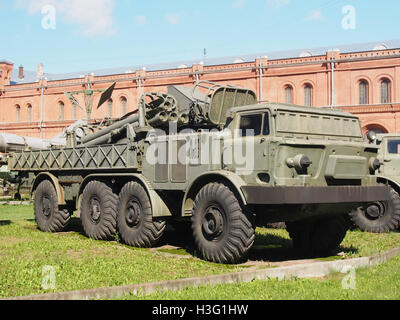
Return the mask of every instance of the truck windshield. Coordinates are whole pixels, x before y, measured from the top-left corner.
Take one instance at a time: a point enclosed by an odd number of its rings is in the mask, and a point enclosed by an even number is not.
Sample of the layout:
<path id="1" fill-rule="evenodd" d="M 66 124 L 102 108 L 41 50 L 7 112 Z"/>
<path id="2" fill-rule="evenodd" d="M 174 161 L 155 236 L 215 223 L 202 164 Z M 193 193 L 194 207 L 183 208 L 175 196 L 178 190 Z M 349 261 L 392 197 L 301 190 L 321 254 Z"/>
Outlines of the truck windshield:
<path id="1" fill-rule="evenodd" d="M 349 117 L 345 117 L 329 115 L 310 114 L 301 112 L 279 111 L 276 118 L 276 127 L 277 133 L 304 134 L 327 136 L 347 137 L 356 138 L 362 138 L 362 133 L 360 124 L 358 119 Z"/>

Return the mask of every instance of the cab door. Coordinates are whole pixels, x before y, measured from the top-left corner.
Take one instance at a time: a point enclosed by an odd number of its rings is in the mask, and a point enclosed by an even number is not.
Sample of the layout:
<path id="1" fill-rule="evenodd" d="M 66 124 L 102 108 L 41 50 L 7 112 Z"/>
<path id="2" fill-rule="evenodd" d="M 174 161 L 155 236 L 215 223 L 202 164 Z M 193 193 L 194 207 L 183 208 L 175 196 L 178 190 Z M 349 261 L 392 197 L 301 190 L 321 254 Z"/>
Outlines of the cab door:
<path id="1" fill-rule="evenodd" d="M 384 153 L 383 160 L 384 164 L 381 169 L 381 173 L 385 175 L 392 176 L 400 176 L 400 137 L 398 138 L 389 138 L 384 140 L 383 146 L 384 150 L 383 155 Z"/>
<path id="2" fill-rule="evenodd" d="M 259 111 L 257 112 L 251 112 L 240 114 L 236 124 L 236 130 L 232 133 L 233 137 L 231 146 L 225 146 L 223 160 L 224 158 L 224 165 L 228 166 L 230 170 L 236 172 L 240 175 L 256 175 L 261 172 L 267 172 L 269 169 L 269 151 L 268 147 L 271 125 L 269 112 L 265 111 Z M 231 159 L 230 163 L 225 163 L 225 159 Z"/>

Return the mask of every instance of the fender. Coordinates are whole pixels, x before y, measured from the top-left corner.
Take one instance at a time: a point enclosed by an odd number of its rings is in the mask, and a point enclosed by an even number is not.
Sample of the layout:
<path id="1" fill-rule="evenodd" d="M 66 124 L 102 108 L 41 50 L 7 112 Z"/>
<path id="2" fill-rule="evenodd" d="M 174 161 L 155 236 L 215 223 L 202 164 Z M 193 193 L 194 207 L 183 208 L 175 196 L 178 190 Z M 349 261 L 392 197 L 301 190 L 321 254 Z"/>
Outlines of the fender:
<path id="1" fill-rule="evenodd" d="M 154 217 L 169 217 L 173 215 L 167 206 L 164 201 L 154 189 L 151 184 L 143 175 L 139 174 L 95 174 L 86 176 L 80 186 L 76 206 L 80 210 L 80 204 L 81 196 L 85 187 L 88 183 L 96 178 L 104 179 L 117 178 L 125 178 L 128 180 L 135 180 L 141 184 L 145 189 L 150 199 L 152 207 Z"/>
<path id="2" fill-rule="evenodd" d="M 400 182 L 397 182 L 394 178 L 386 176 L 377 176 L 378 183 L 380 181 L 384 181 L 388 182 L 400 195 Z"/>
<path id="3" fill-rule="evenodd" d="M 182 211 L 182 216 L 190 216 L 193 206 L 194 201 L 197 194 L 204 185 L 211 182 L 226 182 L 231 185 L 231 186 L 240 198 L 243 205 L 247 205 L 246 199 L 240 187 L 247 185 L 243 179 L 235 173 L 228 171 L 220 170 L 206 173 L 198 176 L 191 182 L 186 192 L 183 200 Z"/>
<path id="4" fill-rule="evenodd" d="M 36 177 L 34 181 L 30 192 L 32 199 L 34 199 L 34 193 L 37 187 L 40 183 L 41 182 L 45 180 L 50 180 L 54 186 L 57 194 L 58 202 L 59 205 L 66 205 L 65 199 L 64 196 L 64 191 L 62 187 L 59 183 L 59 179 L 52 174 L 47 172 L 42 172 Z"/>

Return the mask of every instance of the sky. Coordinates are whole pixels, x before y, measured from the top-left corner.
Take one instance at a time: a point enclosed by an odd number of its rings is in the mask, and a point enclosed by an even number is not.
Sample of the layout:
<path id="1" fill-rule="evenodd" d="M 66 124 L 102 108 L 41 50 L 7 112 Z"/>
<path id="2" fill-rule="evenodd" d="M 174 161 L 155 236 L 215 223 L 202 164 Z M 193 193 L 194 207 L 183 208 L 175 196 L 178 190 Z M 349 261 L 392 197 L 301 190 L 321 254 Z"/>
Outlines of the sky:
<path id="1" fill-rule="evenodd" d="M 247 0 L 145 0 L 0 0 L 0 58 L 14 62 L 16 67 L 23 65 L 26 70 L 36 70 L 38 64 L 43 62 L 46 73 L 63 73 L 154 64 L 166 62 L 193 61 L 203 61 L 206 48 L 206 59 L 266 52 L 342 45 L 358 43 L 400 39 L 400 20 L 398 16 L 400 0 Z"/>

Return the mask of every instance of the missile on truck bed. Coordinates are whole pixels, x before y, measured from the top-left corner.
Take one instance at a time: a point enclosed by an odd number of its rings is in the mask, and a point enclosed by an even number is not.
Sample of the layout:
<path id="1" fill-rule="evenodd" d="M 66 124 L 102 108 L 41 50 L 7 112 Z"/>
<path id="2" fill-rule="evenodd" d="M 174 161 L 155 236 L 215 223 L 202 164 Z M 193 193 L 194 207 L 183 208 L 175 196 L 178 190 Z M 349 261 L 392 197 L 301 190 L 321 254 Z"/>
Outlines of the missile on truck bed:
<path id="1" fill-rule="evenodd" d="M 56 144 L 59 145 L 65 145 L 65 140 L 60 139 L 56 141 L 36 138 L 18 136 L 18 135 L 6 133 L 0 133 L 0 153 L 16 152 L 24 150 L 28 148 L 32 150 L 45 150 Z"/>

